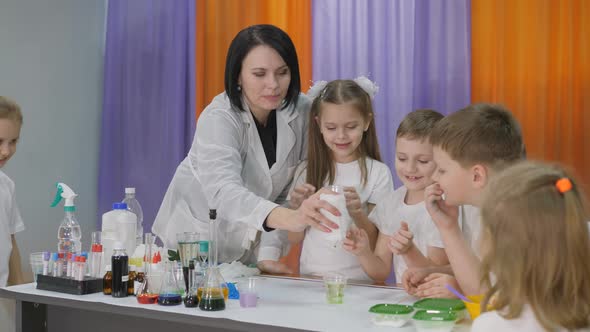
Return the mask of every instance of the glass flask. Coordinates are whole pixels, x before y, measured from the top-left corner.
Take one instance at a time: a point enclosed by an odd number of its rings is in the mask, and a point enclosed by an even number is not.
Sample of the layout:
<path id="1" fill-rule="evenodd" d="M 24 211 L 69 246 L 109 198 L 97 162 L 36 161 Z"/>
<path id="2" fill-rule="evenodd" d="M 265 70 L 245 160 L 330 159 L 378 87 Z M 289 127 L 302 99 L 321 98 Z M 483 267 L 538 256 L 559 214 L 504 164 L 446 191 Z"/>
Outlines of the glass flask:
<path id="1" fill-rule="evenodd" d="M 209 266 L 205 273 L 199 290 L 201 294 L 199 298 L 199 309 L 206 311 L 219 311 L 225 309 L 225 302 L 228 296 L 229 290 L 221 274 L 217 265 L 218 248 L 217 235 L 216 210 L 211 209 L 209 215 L 210 215 L 209 228 Z"/>
<path id="2" fill-rule="evenodd" d="M 183 291 L 181 287 L 179 286 L 176 275 L 176 270 L 175 272 L 176 265 L 174 261 L 165 262 L 165 271 L 161 283 L 160 292 L 158 295 L 158 304 L 167 306 L 178 305 L 182 303 L 182 295 Z"/>
<path id="3" fill-rule="evenodd" d="M 138 291 L 136 296 L 138 303 L 143 304 L 152 304 L 156 303 L 158 298 L 158 294 L 153 290 L 154 286 L 151 283 L 151 278 L 150 267 L 152 252 L 152 246 L 154 242 L 154 236 L 150 233 L 145 233 L 145 254 L 143 259 L 144 273 L 143 282 L 139 286 Z"/>

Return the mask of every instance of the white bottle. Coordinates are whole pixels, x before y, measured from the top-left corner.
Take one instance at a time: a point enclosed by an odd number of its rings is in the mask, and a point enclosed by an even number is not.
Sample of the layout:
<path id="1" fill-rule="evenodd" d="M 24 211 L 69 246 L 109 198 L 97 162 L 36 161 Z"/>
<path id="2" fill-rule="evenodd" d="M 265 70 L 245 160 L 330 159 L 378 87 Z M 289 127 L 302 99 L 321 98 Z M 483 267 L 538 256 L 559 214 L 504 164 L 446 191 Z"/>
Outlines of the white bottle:
<path id="1" fill-rule="evenodd" d="M 122 202 L 127 204 L 127 208 L 130 212 L 134 213 L 137 217 L 136 245 L 142 243 L 143 233 L 143 213 L 142 208 L 139 202 L 136 198 L 136 188 L 132 187 L 127 187 L 129 188 L 125 188 L 125 197 Z"/>
<path id="2" fill-rule="evenodd" d="M 102 257 L 112 257 L 115 242 L 121 242 L 127 252 L 134 252 L 136 245 L 136 230 L 137 218 L 135 214 L 127 210 L 127 205 L 124 203 L 113 203 L 113 210 L 112 210 L 103 214 L 102 219 L 102 240 L 104 256 Z"/>

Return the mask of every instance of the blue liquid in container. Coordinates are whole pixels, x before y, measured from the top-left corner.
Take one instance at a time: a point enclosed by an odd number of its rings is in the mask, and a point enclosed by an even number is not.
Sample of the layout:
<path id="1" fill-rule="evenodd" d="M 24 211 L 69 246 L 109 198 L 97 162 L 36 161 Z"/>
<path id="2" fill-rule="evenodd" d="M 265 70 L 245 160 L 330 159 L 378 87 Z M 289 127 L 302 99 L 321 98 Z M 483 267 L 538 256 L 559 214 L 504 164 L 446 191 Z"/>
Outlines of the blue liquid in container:
<path id="1" fill-rule="evenodd" d="M 178 305 L 182 303 L 182 299 L 181 295 L 177 294 L 160 294 L 158 298 L 158 304 L 160 305 L 169 306 Z"/>

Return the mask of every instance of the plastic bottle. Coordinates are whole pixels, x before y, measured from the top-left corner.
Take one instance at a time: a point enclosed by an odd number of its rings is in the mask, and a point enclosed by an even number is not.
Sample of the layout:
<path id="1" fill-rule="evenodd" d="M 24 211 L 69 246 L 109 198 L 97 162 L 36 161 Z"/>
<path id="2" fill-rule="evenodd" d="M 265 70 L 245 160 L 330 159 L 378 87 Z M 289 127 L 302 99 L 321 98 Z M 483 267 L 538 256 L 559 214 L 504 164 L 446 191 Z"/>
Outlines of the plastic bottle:
<path id="1" fill-rule="evenodd" d="M 113 210 L 110 211 L 103 214 L 102 219 L 102 240 L 104 256 L 103 256 L 105 260 L 109 260 L 112 256 L 115 242 L 122 242 L 123 245 L 127 253 L 134 253 L 136 246 L 136 215 L 128 211 L 126 203 L 117 203 L 119 202 L 113 204 Z"/>
<path id="2" fill-rule="evenodd" d="M 56 183 L 57 190 L 55 198 L 51 206 L 55 207 L 64 197 L 65 201 L 64 208 L 65 214 L 64 218 L 59 227 L 58 232 L 58 253 L 63 253 L 67 258 L 67 253 L 71 252 L 77 254 L 81 253 L 81 231 L 80 226 L 75 215 L 75 211 L 74 198 L 78 196 L 70 187 L 63 183 Z"/>
<path id="3" fill-rule="evenodd" d="M 136 231 L 136 244 L 140 244 L 142 242 L 143 232 L 143 211 L 141 206 L 139 202 L 136 198 L 136 188 L 132 187 L 127 187 L 129 188 L 125 188 L 125 197 L 122 202 L 127 204 L 127 210 L 135 214 L 137 218 Z"/>
<path id="4" fill-rule="evenodd" d="M 112 297 L 127 297 L 128 293 L 129 268 L 128 263 L 128 257 L 125 251 L 125 248 L 121 242 L 116 242 L 114 246 L 114 251 L 111 260 L 112 274 L 113 278 L 112 283 Z"/>

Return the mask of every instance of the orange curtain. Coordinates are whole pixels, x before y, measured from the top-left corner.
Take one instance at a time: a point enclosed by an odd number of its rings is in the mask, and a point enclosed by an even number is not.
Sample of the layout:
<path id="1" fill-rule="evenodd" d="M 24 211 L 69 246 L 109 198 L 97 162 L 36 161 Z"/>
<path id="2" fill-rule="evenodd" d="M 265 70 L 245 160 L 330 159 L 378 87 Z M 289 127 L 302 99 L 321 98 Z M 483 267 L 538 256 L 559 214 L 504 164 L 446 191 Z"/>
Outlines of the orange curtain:
<path id="1" fill-rule="evenodd" d="M 197 118 L 207 104 L 224 89 L 224 76 L 226 52 L 233 38 L 241 29 L 254 24 L 273 24 L 286 31 L 294 42 L 298 55 L 302 87 L 303 91 L 309 86 L 312 78 L 311 0 L 197 0 L 196 12 L 196 93 L 196 114 Z M 300 246 L 296 246 L 291 251 L 282 261 L 288 264 L 294 271 L 298 271 Z"/>
<path id="2" fill-rule="evenodd" d="M 196 117 L 213 98 L 224 90 L 224 69 L 227 50 L 234 36 L 245 27 L 255 24 L 273 24 L 287 32 L 294 42 L 298 55 L 302 86 L 308 86 L 311 81 L 312 66 L 311 39 L 311 0 L 300 1 L 280 0 L 197 0 L 196 45 Z"/>
<path id="3" fill-rule="evenodd" d="M 590 185 L 590 0 L 473 0 L 472 5 L 472 102 L 486 101 L 500 103 L 507 106 L 521 123 L 529 159 L 557 161 L 572 168 L 586 185 Z"/>

